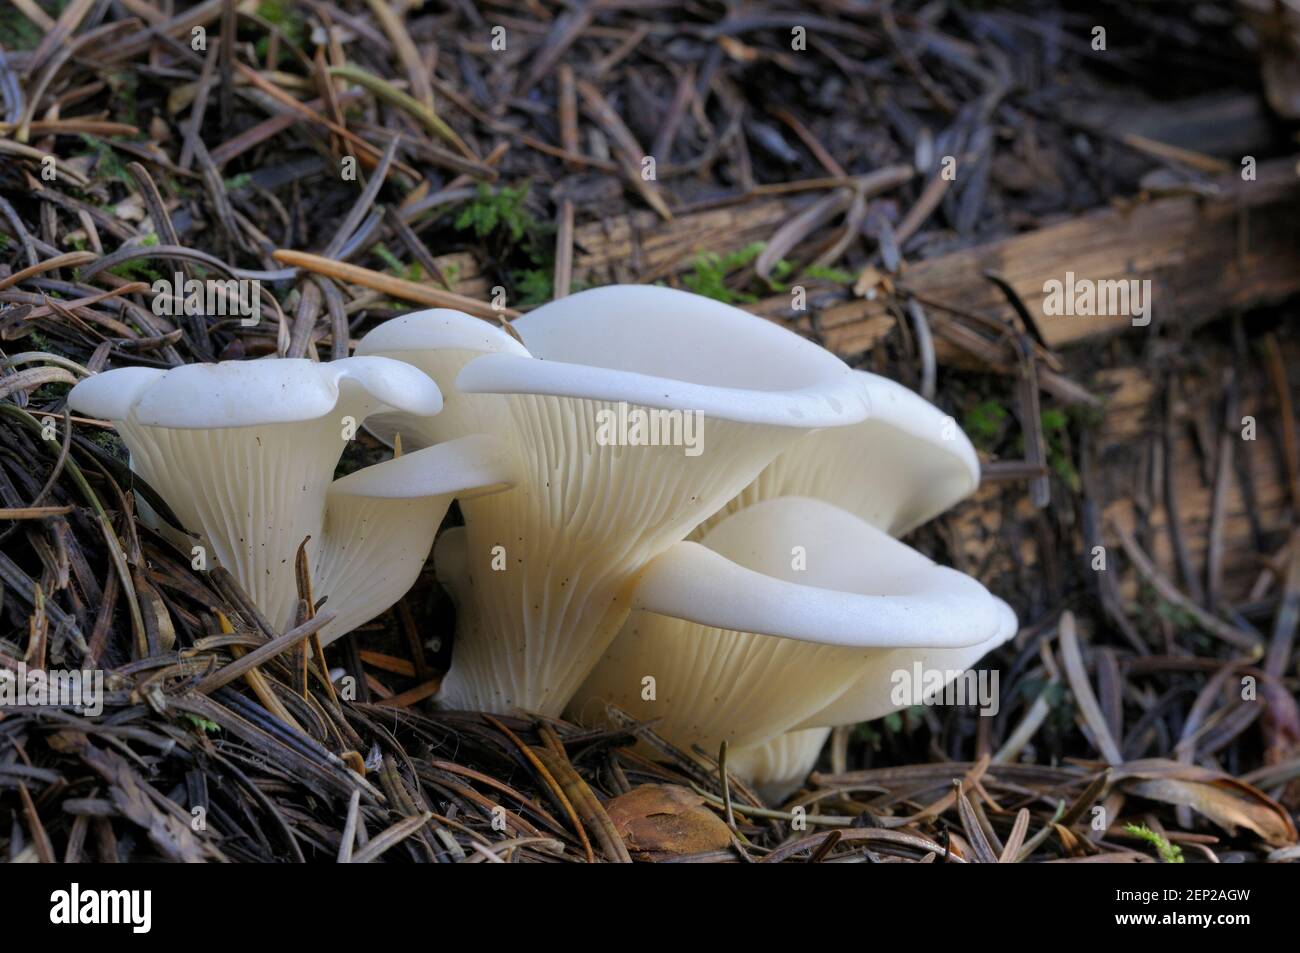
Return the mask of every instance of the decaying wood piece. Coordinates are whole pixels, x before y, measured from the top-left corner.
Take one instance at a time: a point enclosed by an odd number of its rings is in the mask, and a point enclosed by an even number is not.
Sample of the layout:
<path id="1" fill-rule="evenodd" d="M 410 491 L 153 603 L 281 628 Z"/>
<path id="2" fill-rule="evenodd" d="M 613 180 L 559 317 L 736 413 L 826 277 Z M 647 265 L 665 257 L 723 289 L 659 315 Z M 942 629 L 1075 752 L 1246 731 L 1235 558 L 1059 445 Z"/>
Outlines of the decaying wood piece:
<path id="1" fill-rule="evenodd" d="M 925 298 L 930 309 L 946 305 L 960 312 L 1005 313 L 1005 298 L 984 274 L 993 271 L 1005 279 L 1025 303 L 1048 347 L 1059 347 L 1133 327 L 1131 315 L 1051 316 L 1043 314 L 1044 286 L 1050 280 L 1065 282 L 1069 271 L 1079 280 L 1150 280 L 1154 323 L 1197 323 L 1233 310 L 1268 304 L 1300 292 L 1300 274 L 1294 267 L 1294 249 L 1300 246 L 1300 182 L 1295 158 L 1261 162 L 1255 181 L 1242 181 L 1237 173 L 1214 182 L 1218 196 L 1176 195 L 1146 198 L 1089 212 L 1027 233 L 908 264 L 897 284 L 900 289 Z M 575 228 L 573 279 L 587 284 L 655 280 L 689 269 L 700 251 L 729 252 L 766 239 L 815 197 L 789 195 L 684 215 L 664 223 L 652 212 L 641 212 Z M 871 349 L 895 326 L 886 296 L 841 301 L 818 310 L 815 331 L 826 346 L 847 357 Z M 784 321 L 807 333 L 813 320 L 792 310 L 789 293 L 764 298 L 748 308 L 759 314 Z M 439 257 L 439 266 L 459 269 L 458 293 L 475 298 L 486 290 L 486 281 L 459 256 Z M 940 342 L 940 359 L 952 359 L 954 349 Z"/>
<path id="2" fill-rule="evenodd" d="M 1294 251 L 1300 244 L 1300 183 L 1293 158 L 1261 163 L 1256 181 L 1244 182 L 1236 175 L 1217 181 L 1218 198 L 1178 195 L 1137 201 L 1122 207 L 1101 209 L 1024 234 L 908 265 L 897 284 L 903 289 L 962 311 L 999 312 L 1007 307 L 998 289 L 983 276 L 993 271 L 1006 279 L 1027 306 L 1044 341 L 1052 348 L 1132 328 L 1131 316 L 1050 316 L 1043 314 L 1044 286 L 1049 280 L 1066 281 L 1067 272 L 1095 281 L 1108 279 L 1151 280 L 1154 322 L 1195 323 L 1238 309 L 1280 301 L 1300 290 L 1300 273 L 1294 268 Z M 856 300 L 823 311 L 817 324 L 826 344 L 841 353 L 857 353 L 871 348 L 892 326 L 882 300 Z M 789 301 L 786 296 L 765 300 L 754 309 L 769 314 Z"/>

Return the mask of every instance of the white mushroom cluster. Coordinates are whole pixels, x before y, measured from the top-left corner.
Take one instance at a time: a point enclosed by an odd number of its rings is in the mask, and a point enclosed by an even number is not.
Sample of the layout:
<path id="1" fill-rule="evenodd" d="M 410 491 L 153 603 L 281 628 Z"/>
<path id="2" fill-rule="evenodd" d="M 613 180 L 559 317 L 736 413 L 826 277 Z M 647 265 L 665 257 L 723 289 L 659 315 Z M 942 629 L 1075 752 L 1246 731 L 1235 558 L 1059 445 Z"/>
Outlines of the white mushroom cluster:
<path id="1" fill-rule="evenodd" d="M 685 749 L 729 743 L 733 771 L 776 794 L 807 775 L 831 727 L 881 716 L 924 698 L 899 701 L 890 676 L 917 664 L 949 673 L 965 669 L 1016 631 L 1015 615 L 974 580 L 934 563 L 895 539 L 968 495 L 978 483 L 978 463 L 971 445 L 952 420 L 904 387 L 851 368 L 822 348 L 771 322 L 710 299 L 660 287 L 613 286 L 575 294 L 532 311 L 505 329 L 454 310 L 428 310 L 385 322 L 360 340 L 356 356 L 326 364 L 274 359 L 158 370 L 131 368 L 100 373 L 73 389 L 74 409 L 113 421 L 131 453 L 131 467 L 167 502 L 181 526 L 141 512 L 186 552 L 199 545 L 232 571 L 268 620 L 290 626 L 299 608 L 293 560 L 305 540 L 315 591 L 336 615 L 324 635 L 333 639 L 385 610 L 413 584 L 436 539 L 433 566 L 458 606 L 454 657 L 437 701 L 444 707 L 502 712 L 516 709 L 599 722 L 612 704 L 655 723 L 657 732 Z M 408 453 L 336 480 L 332 477 L 347 440 L 360 425 Z M 452 498 L 458 498 L 465 525 L 437 532 Z"/>
<path id="2" fill-rule="evenodd" d="M 270 623 L 287 629 L 295 624 L 299 598 L 296 577 L 297 552 L 305 543 L 315 600 L 323 600 L 334 618 L 318 631 L 324 645 L 385 611 L 412 587 L 425 563 L 435 535 L 453 498 L 501 490 L 512 482 L 508 456 L 489 435 L 452 441 L 380 463 L 335 481 L 334 472 L 347 443 L 367 416 L 380 411 L 430 415 L 440 411 L 443 399 L 435 382 L 407 364 L 378 358 L 356 357 L 325 363 L 291 359 L 185 365 L 167 370 L 131 367 L 102 372 L 79 383 L 68 397 L 73 410 L 112 422 L 130 452 L 132 470 L 163 499 L 181 525 L 172 527 L 141 503 L 140 514 L 198 566 L 227 568 Z"/>

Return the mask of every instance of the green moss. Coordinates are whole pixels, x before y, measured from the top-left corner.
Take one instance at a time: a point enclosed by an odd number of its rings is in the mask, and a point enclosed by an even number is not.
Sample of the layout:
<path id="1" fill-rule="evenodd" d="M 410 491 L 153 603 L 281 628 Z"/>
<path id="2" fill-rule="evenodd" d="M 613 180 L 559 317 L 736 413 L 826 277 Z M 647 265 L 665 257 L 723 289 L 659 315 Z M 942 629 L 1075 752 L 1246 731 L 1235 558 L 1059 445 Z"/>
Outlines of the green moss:
<path id="1" fill-rule="evenodd" d="M 404 264 L 383 244 L 377 244 L 374 250 L 375 254 L 384 262 L 387 271 L 397 277 L 414 282 L 424 281 L 425 276 L 424 268 L 418 263 L 414 262 L 408 265 Z"/>
<path id="2" fill-rule="evenodd" d="M 538 224 L 525 205 L 530 188 L 530 182 L 517 187 L 502 187 L 495 189 L 481 182 L 477 188 L 477 195 L 463 207 L 454 222 L 454 227 L 460 231 L 470 231 L 478 238 L 485 239 L 499 232 L 513 242 L 521 242 L 528 234 L 538 231 Z"/>
<path id="3" fill-rule="evenodd" d="M 40 405 L 65 398 L 71 389 L 71 385 L 61 382 L 54 382 L 43 385 L 32 392 L 32 400 Z"/>
<path id="4" fill-rule="evenodd" d="M 915 705 L 888 714 L 874 721 L 860 723 L 853 728 L 852 741 L 869 746 L 872 750 L 879 751 L 888 736 L 910 737 L 918 728 L 924 725 L 924 716 L 925 706 Z"/>
<path id="5" fill-rule="evenodd" d="M 108 430 L 97 430 L 90 437 L 91 441 L 114 456 L 123 459 L 127 456 L 125 447 L 115 432 Z"/>
<path id="6" fill-rule="evenodd" d="M 292 0 L 262 0 L 255 11 L 257 15 L 278 29 L 284 39 L 295 46 L 302 47 L 308 34 L 306 18 Z M 253 44 L 258 58 L 265 59 L 269 49 L 269 36 L 262 36 Z"/>
<path id="7" fill-rule="evenodd" d="M 552 271 L 542 268 L 521 269 L 512 273 L 512 278 L 518 298 L 517 305 L 525 306 L 544 303 L 552 298 L 553 290 Z"/>
<path id="8" fill-rule="evenodd" d="M 682 282 L 691 291 L 728 304 L 746 303 L 756 301 L 758 296 L 746 290 L 733 288 L 726 283 L 728 276 L 754 262 L 766 247 L 763 242 L 756 242 L 729 253 L 702 252 L 693 260 L 690 271 L 683 275 Z M 784 281 L 794 273 L 795 267 L 788 261 L 780 259 L 772 267 L 770 277 L 764 280 L 769 291 L 778 292 L 786 290 L 787 286 Z"/>
<path id="9" fill-rule="evenodd" d="M 3 44 L 8 51 L 15 52 L 30 51 L 36 49 L 44 35 L 42 30 L 25 17 L 15 6 L 7 3 L 0 5 L 0 35 L 3 39 Z"/>
<path id="10" fill-rule="evenodd" d="M 201 731 L 209 734 L 219 732 L 222 728 L 215 722 L 190 712 L 182 712 L 181 716 Z"/>
<path id="11" fill-rule="evenodd" d="M 116 152 L 108 143 L 101 139 L 87 134 L 81 134 L 80 138 L 95 157 L 95 170 L 98 175 L 107 179 L 120 182 L 129 186 L 134 186 L 125 165 Z"/>
<path id="12" fill-rule="evenodd" d="M 1079 492 L 1081 488 L 1081 481 L 1069 452 L 1069 435 L 1070 419 L 1066 412 L 1059 409 L 1051 408 L 1041 412 L 1040 421 L 1046 444 L 1048 464 L 1051 470 L 1074 492 Z"/>
<path id="13" fill-rule="evenodd" d="M 453 262 L 441 268 L 445 283 L 446 290 L 454 291 L 459 282 L 460 276 L 460 268 L 459 264 Z"/>
<path id="14" fill-rule="evenodd" d="M 804 276 L 810 279 L 827 281 L 838 284 L 847 285 L 855 283 L 856 276 L 844 270 L 826 266 L 810 265 L 802 271 Z"/>
<path id="15" fill-rule="evenodd" d="M 739 250 L 723 255 L 712 251 L 700 253 L 693 261 L 691 271 L 683 276 L 682 282 L 690 291 L 730 304 L 756 301 L 756 296 L 747 292 L 734 290 L 725 283 L 729 274 L 752 263 L 761 253 L 764 247 L 764 243 L 752 243 Z"/>
<path id="16" fill-rule="evenodd" d="M 162 274 L 154 265 L 150 259 L 138 258 L 126 261 L 110 269 L 110 273 L 126 280 L 154 282 L 163 278 Z M 157 234 L 151 233 L 143 238 L 139 244 L 146 247 L 156 246 L 160 243 Z"/>
<path id="17" fill-rule="evenodd" d="M 1153 846 L 1164 863 L 1180 864 L 1185 862 L 1181 849 L 1144 825 L 1126 824 L 1124 828 L 1125 832 Z"/>
<path id="18" fill-rule="evenodd" d="M 992 451 L 1000 441 L 1009 413 L 1004 407 L 994 400 L 986 400 L 968 409 L 963 416 L 962 427 L 975 446 L 986 451 Z"/>
<path id="19" fill-rule="evenodd" d="M 113 95 L 117 115 L 120 119 L 134 126 L 139 124 L 138 101 L 138 73 L 132 69 L 106 72 L 103 77 Z"/>
<path id="20" fill-rule="evenodd" d="M 475 197 L 462 207 L 453 223 L 455 230 L 469 233 L 488 244 L 491 256 L 498 262 L 497 269 L 513 291 L 513 306 L 529 306 L 549 301 L 553 294 L 554 250 L 554 226 L 535 217 L 527 206 L 530 184 L 526 182 L 520 186 L 492 188 L 484 184 L 478 186 Z M 449 287 L 455 283 L 454 269 L 448 269 L 447 276 Z"/>
<path id="21" fill-rule="evenodd" d="M 1155 602 L 1154 611 L 1159 618 L 1167 621 L 1181 631 L 1199 630 L 1200 626 L 1195 616 L 1183 607 L 1174 603 L 1163 600 Z"/>

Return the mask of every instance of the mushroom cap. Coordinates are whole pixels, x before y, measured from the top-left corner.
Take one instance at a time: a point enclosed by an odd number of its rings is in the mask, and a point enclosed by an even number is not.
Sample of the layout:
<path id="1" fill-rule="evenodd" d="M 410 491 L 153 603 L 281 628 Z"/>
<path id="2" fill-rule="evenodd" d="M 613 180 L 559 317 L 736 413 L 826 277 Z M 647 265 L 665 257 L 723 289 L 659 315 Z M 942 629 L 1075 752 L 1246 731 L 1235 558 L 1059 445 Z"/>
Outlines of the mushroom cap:
<path id="1" fill-rule="evenodd" d="M 723 737 L 740 746 L 761 743 L 810 720 L 892 652 L 934 648 L 954 649 L 986 642 L 1006 622 L 995 600 L 977 581 L 939 565 L 849 513 L 816 499 L 784 497 L 753 505 L 726 518 L 700 544 L 681 542 L 648 565 L 633 595 L 636 611 L 578 692 L 571 707 L 579 719 L 600 716 L 595 701 L 613 702 L 638 718 L 659 718 L 661 734 L 682 746 L 697 742 L 710 749 Z M 644 698 L 642 678 L 655 677 L 656 697 Z"/>
<path id="2" fill-rule="evenodd" d="M 528 357 L 529 351 L 507 332 L 485 320 L 451 309 L 438 308 L 415 312 L 383 322 L 367 333 L 358 343 L 355 354 L 360 355 L 390 354 L 437 349 L 459 350 L 489 353 L 494 351 Z"/>
<path id="3" fill-rule="evenodd" d="M 980 463 L 972 442 L 949 415 L 903 385 L 884 377 L 864 371 L 855 372 L 867 388 L 872 410 L 871 418 L 855 428 L 869 444 L 873 460 L 880 462 L 867 473 L 855 473 L 862 495 L 851 504 L 830 499 L 895 535 L 902 535 L 942 513 L 975 491 L 980 483 Z M 857 433 L 826 430 L 811 436 L 824 442 L 852 441 Z M 887 495 L 889 506 L 887 510 L 880 498 Z"/>
<path id="4" fill-rule="evenodd" d="M 438 536 L 433 547 L 435 575 L 438 581 L 450 591 L 454 598 L 460 596 L 469 584 L 469 572 L 466 530 L 464 526 L 455 526 L 444 529 Z"/>
<path id="5" fill-rule="evenodd" d="M 378 325 L 357 343 L 357 355 L 389 357 L 413 365 L 433 379 L 442 390 L 446 406 L 435 417 L 403 413 L 380 413 L 369 416 L 364 427 L 380 440 L 391 445 L 399 432 L 406 448 L 418 448 L 479 432 L 500 432 L 505 409 L 499 400 L 461 393 L 455 386 L 456 377 L 467 362 L 484 354 L 499 353 L 528 357 L 528 351 L 505 330 L 482 319 L 449 309 L 430 309 L 395 318 Z"/>
<path id="6" fill-rule="evenodd" d="M 864 420 L 869 411 L 864 389 L 855 382 L 851 370 L 830 352 L 767 320 L 705 297 L 658 286 L 615 285 L 584 291 L 547 304 L 512 322 L 531 356 L 498 352 L 474 359 L 460 373 L 455 386 L 466 393 L 533 394 L 616 402 L 661 409 L 702 412 L 705 416 L 745 423 L 806 428 L 841 426 Z"/>
<path id="7" fill-rule="evenodd" d="M 427 495 L 452 474 L 439 471 L 426 474 L 424 486 L 415 478 L 418 462 L 361 472 L 344 481 L 341 492 L 331 494 L 331 481 L 351 429 L 342 425 L 346 416 L 359 420 L 377 410 L 395 409 L 413 415 L 438 413 L 442 398 L 436 383 L 412 365 L 382 357 L 352 357 L 325 364 L 295 359 L 271 359 L 158 369 L 124 368 L 102 372 L 77 385 L 69 399 L 76 410 L 111 419 L 131 453 L 131 469 L 159 493 L 194 542 L 164 528 L 164 534 L 184 550 L 199 541 L 210 561 L 231 571 L 259 609 L 277 626 L 292 625 L 298 604 L 293 561 L 305 539 L 308 558 L 314 562 L 328 546 L 323 531 L 327 505 L 377 526 L 369 511 L 381 508 L 373 498 L 385 491 L 404 501 Z M 401 542 L 406 564 L 422 563 L 446 503 L 414 506 L 427 525 L 426 538 Z M 400 574 L 382 563 L 397 550 L 375 537 L 369 555 L 392 595 Z M 346 632 L 341 616 L 329 625 Z M 460 482 L 473 473 L 465 468 Z"/>
<path id="8" fill-rule="evenodd" d="M 168 372 L 161 369 L 131 366 L 100 372 L 78 382 L 69 393 L 69 404 L 73 410 L 106 420 L 124 420 L 129 417 L 133 408 L 147 390 Z"/>
<path id="9" fill-rule="evenodd" d="M 995 601 L 976 580 L 934 562 L 864 521 L 824 501 L 800 497 L 779 497 L 736 511 L 712 529 L 702 545 L 683 541 L 647 567 L 636 591 L 636 608 L 717 628 L 851 647 L 952 647 L 979 644 L 999 628 L 1001 617 Z M 796 547 L 808 556 L 805 570 L 793 567 Z"/>
<path id="10" fill-rule="evenodd" d="M 854 371 L 871 407 L 871 416 L 857 424 L 813 431 L 775 459 L 758 477 L 723 508 L 698 527 L 689 538 L 697 540 L 729 514 L 760 501 L 781 496 L 805 496 L 827 501 L 894 535 L 902 535 L 939 514 L 973 492 L 979 484 L 979 461 L 973 446 L 951 417 L 902 385 L 872 373 Z"/>
<path id="11" fill-rule="evenodd" d="M 949 674 L 944 682 L 945 686 L 963 672 L 972 668 L 981 658 L 1013 637 L 1019 628 L 1015 612 L 1003 600 L 993 598 L 998 621 L 996 630 L 985 640 L 965 646 L 947 647 L 901 648 L 879 655 L 848 688 L 822 709 L 799 724 L 796 729 L 849 725 L 882 717 L 907 706 L 894 704 L 891 697 L 894 675 L 900 671 L 910 673 L 918 662 L 924 671 L 941 671 Z"/>
<path id="12" fill-rule="evenodd" d="M 410 365 L 380 357 L 351 357 L 324 364 L 302 359 L 271 359 L 183 365 L 166 370 L 131 367 L 101 372 L 77 384 L 69 396 L 70 405 L 77 411 L 112 420 L 128 420 L 143 426 L 176 429 L 206 429 L 240 427 L 313 420 L 328 415 L 338 406 L 341 397 L 357 397 L 370 404 L 419 415 L 434 415 L 443 407 L 439 387 L 426 375 Z"/>
<path id="13" fill-rule="evenodd" d="M 363 468 L 333 482 L 329 489 L 329 496 L 395 500 L 440 496 L 464 498 L 504 490 L 515 483 L 516 477 L 512 455 L 496 437 L 486 434 L 474 434 L 412 452 Z"/>

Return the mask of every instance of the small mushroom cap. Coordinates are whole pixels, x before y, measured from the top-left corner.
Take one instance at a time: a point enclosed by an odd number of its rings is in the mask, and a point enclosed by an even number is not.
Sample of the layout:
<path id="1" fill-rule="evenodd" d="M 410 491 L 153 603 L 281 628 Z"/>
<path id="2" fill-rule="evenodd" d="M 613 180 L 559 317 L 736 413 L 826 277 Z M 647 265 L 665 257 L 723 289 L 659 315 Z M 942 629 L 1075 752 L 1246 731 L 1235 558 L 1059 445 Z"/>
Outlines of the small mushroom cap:
<path id="1" fill-rule="evenodd" d="M 351 357 L 324 364 L 302 359 L 272 359 L 184 365 L 169 369 L 124 368 L 102 372 L 79 383 L 69 396 L 70 405 L 80 412 L 113 420 L 131 420 L 139 425 L 175 429 L 229 428 L 314 420 L 333 412 L 343 396 L 353 396 L 410 414 L 431 415 L 441 410 L 442 398 L 437 386 L 428 376 L 408 364 L 380 357 Z"/>
<path id="2" fill-rule="evenodd" d="M 618 402 L 669 410 L 700 411 L 707 417 L 750 423 L 809 428 L 846 425 L 863 420 L 870 411 L 863 390 L 844 363 L 824 349 L 767 320 L 705 297 L 662 287 L 619 285 L 589 290 L 549 303 L 512 322 L 532 357 L 503 353 L 485 355 L 469 363 L 457 378 L 457 388 L 469 393 L 536 394 Z"/>
<path id="3" fill-rule="evenodd" d="M 441 349 L 505 353 L 528 357 L 528 351 L 510 334 L 486 321 L 455 310 L 438 308 L 415 312 L 383 322 L 365 335 L 356 348 L 356 355 L 370 355 Z"/>
<path id="4" fill-rule="evenodd" d="M 454 593 L 459 594 L 469 582 L 468 547 L 465 526 L 456 526 L 444 529 L 438 536 L 433 548 L 436 579 Z"/>
<path id="5" fill-rule="evenodd" d="M 357 345 L 357 355 L 376 355 L 400 360 L 420 369 L 436 382 L 443 392 L 445 403 L 442 412 L 433 417 L 399 413 L 377 413 L 367 419 L 365 428 L 382 441 L 392 446 L 396 435 L 400 434 L 405 448 L 414 449 L 478 432 L 498 432 L 505 409 L 500 401 L 459 392 L 455 387 L 456 376 L 468 361 L 483 354 L 499 353 L 528 357 L 528 351 L 505 330 L 482 319 L 449 309 L 431 309 L 410 314 L 384 322 L 365 335 Z"/>
<path id="6" fill-rule="evenodd" d="M 850 647 L 953 647 L 982 643 L 1000 628 L 1001 618 L 995 601 L 977 581 L 933 561 L 849 513 L 823 501 L 798 497 L 780 497 L 739 510 L 717 525 L 701 544 L 681 542 L 648 566 L 636 590 L 636 608 L 713 627 Z M 799 551 L 806 553 L 806 569 L 793 568 Z"/>
<path id="7" fill-rule="evenodd" d="M 349 496 L 377 499 L 408 499 L 438 496 L 454 496 L 462 498 L 506 489 L 516 482 L 515 466 L 507 447 L 490 434 L 476 434 L 439 444 L 363 468 L 332 483 L 329 492 L 332 497 Z"/>

